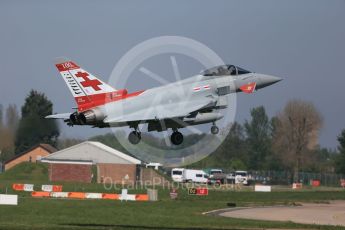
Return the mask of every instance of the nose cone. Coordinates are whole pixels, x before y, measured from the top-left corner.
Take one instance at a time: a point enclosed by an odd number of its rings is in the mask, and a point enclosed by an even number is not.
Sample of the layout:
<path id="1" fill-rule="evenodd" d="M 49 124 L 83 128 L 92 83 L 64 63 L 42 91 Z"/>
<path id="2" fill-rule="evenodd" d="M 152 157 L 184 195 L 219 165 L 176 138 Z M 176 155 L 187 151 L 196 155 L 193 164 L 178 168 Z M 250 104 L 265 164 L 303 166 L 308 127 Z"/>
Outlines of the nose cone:
<path id="1" fill-rule="evenodd" d="M 283 79 L 275 76 L 267 75 L 260 75 L 259 78 L 260 78 L 260 82 L 259 87 L 262 88 L 276 83 L 282 80 Z"/>

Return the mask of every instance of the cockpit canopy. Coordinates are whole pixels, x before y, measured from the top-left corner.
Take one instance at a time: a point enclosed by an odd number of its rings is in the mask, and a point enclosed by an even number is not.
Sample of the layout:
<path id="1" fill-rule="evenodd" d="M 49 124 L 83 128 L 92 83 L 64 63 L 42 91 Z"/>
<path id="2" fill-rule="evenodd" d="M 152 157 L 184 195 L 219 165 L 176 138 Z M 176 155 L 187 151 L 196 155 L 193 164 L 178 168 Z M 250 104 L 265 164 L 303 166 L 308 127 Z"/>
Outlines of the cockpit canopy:
<path id="1" fill-rule="evenodd" d="M 201 75 L 206 76 L 217 76 L 234 75 L 238 75 L 247 74 L 251 72 L 233 65 L 222 65 L 220 66 L 213 67 L 202 72 L 201 71 Z"/>

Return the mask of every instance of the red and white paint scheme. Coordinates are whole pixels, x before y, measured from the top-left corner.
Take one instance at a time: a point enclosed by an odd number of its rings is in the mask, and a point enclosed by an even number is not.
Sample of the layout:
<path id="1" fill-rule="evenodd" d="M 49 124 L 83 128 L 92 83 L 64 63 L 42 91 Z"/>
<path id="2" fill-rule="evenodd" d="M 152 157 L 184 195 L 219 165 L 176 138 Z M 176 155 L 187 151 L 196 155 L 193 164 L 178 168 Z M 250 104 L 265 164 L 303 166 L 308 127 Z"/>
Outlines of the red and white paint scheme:
<path id="1" fill-rule="evenodd" d="M 253 93 L 256 87 L 256 83 L 254 81 L 253 83 L 249 83 L 240 87 L 241 91 L 245 93 L 249 94 Z"/>
<path id="2" fill-rule="evenodd" d="M 203 86 L 198 86 L 193 88 L 194 91 L 197 92 L 201 90 L 206 90 L 210 89 L 210 85 L 205 85 Z"/>
<path id="3" fill-rule="evenodd" d="M 196 92 L 201 90 L 201 87 L 197 86 L 199 87 L 195 87 L 192 89 Z"/>
<path id="4" fill-rule="evenodd" d="M 140 91 L 129 94 L 126 89 L 117 90 L 112 87 L 99 79 L 92 74 L 88 72 L 80 67 L 75 63 L 71 61 L 62 61 L 56 63 L 56 66 L 76 101 L 78 106 L 78 111 L 81 112 L 100 105 L 134 96 L 140 95 L 143 91 Z"/>
<path id="5" fill-rule="evenodd" d="M 210 85 L 204 85 L 203 87 L 205 90 L 210 89 Z"/>

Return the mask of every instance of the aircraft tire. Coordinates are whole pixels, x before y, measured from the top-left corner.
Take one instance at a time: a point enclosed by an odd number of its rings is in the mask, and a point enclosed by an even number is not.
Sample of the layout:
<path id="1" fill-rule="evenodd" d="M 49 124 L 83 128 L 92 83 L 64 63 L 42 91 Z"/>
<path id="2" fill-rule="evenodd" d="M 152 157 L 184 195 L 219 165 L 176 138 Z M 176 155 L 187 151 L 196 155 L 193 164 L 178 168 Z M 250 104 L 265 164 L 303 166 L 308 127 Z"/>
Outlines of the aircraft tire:
<path id="1" fill-rule="evenodd" d="M 214 135 L 219 133 L 219 128 L 215 125 L 214 124 L 211 128 L 211 133 L 214 134 Z"/>
<path id="2" fill-rule="evenodd" d="M 177 131 L 176 131 L 174 132 L 173 132 L 171 136 L 171 140 L 172 144 L 177 145 L 178 145 L 182 144 L 183 140 L 183 134 Z"/>
<path id="3" fill-rule="evenodd" d="M 129 134 L 128 138 L 129 142 L 134 145 L 138 144 L 139 143 L 141 139 L 141 135 L 140 132 L 134 131 L 133 131 Z"/>

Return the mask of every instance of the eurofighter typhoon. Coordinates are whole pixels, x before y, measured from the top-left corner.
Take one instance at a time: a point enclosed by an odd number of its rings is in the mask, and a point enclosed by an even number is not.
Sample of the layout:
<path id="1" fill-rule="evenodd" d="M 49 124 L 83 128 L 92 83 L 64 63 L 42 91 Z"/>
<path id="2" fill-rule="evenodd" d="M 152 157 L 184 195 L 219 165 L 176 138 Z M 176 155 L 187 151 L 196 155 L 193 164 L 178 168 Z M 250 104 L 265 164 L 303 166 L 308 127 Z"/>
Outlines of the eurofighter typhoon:
<path id="1" fill-rule="evenodd" d="M 233 65 L 223 65 L 208 69 L 192 77 L 162 86 L 130 93 L 125 89 L 115 89 L 82 68 L 72 61 L 62 60 L 56 63 L 57 68 L 72 94 L 77 104 L 77 111 L 70 113 L 56 114 L 47 116 L 48 119 L 63 119 L 69 126 L 80 125 L 87 125 L 100 128 L 129 126 L 133 130 L 128 137 L 129 143 L 138 144 L 141 139 L 141 132 L 138 127 L 142 124 L 147 124 L 147 132 L 173 130 L 170 139 L 172 144 L 179 145 L 183 142 L 183 134 L 178 130 L 188 126 L 211 123 L 211 134 L 219 134 L 219 129 L 216 125 L 216 121 L 224 117 L 219 111 L 228 107 L 227 95 L 238 92 L 251 93 L 257 90 L 273 84 L 281 80 L 281 78 L 252 72 Z"/>

